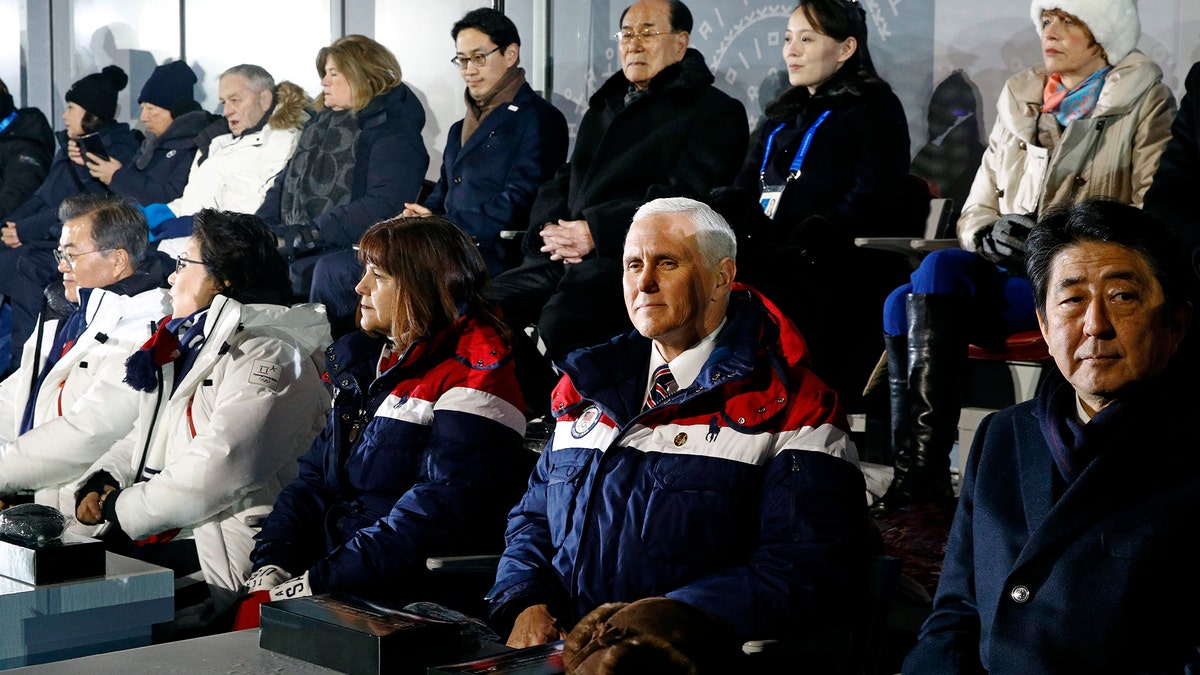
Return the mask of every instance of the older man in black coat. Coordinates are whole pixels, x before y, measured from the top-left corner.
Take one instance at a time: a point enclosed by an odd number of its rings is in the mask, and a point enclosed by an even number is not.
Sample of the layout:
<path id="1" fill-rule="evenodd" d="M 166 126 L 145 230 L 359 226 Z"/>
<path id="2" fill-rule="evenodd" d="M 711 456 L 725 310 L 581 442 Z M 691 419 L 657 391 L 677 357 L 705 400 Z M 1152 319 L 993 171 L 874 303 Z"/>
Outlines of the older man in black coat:
<path id="1" fill-rule="evenodd" d="M 683 3 L 664 0 L 641 0 L 624 11 L 617 36 L 622 66 L 593 96 L 580 125 L 572 157 L 538 191 L 524 243 L 525 261 L 494 279 L 491 296 L 502 305 L 507 320 L 517 329 L 535 324 L 549 356 L 556 359 L 575 347 L 595 343 L 631 328 L 621 299 L 621 252 L 624 235 L 638 206 L 652 199 L 673 196 L 704 197 L 711 188 L 731 183 L 746 153 L 749 131 L 743 104 L 713 87 L 714 78 L 700 53 L 688 47 L 692 15 Z"/>

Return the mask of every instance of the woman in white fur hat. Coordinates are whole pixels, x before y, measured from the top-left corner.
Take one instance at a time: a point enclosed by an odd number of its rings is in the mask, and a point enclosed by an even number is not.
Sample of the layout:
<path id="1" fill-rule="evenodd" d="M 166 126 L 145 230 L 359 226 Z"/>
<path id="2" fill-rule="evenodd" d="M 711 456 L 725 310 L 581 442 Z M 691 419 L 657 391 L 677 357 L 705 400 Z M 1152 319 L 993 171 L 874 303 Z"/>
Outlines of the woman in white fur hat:
<path id="1" fill-rule="evenodd" d="M 892 292 L 883 308 L 891 406 L 891 443 L 896 465 L 892 484 L 873 510 L 878 516 L 921 501 L 952 505 L 948 455 L 956 438 L 968 344 L 1002 344 L 1006 335 L 1037 330 L 1032 291 L 1024 270 L 1025 238 L 1039 214 L 1052 206 L 1100 196 L 1141 207 L 1169 135 L 1177 106 L 1158 65 L 1134 48 L 1141 33 L 1136 0 L 1032 0 L 1030 13 L 1041 40 L 1043 63 L 1009 77 L 997 103 L 997 119 L 956 229 L 961 249 L 948 249 L 928 255 L 908 283 Z"/>

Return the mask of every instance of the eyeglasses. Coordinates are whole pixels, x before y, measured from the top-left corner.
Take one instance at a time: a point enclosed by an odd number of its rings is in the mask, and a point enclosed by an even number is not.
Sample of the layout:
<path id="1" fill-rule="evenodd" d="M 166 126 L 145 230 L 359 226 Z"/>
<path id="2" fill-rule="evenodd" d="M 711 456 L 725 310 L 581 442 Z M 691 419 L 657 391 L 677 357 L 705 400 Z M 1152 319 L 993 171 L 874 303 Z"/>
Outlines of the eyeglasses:
<path id="1" fill-rule="evenodd" d="M 73 270 L 75 267 L 75 258 L 94 253 L 106 253 L 114 250 L 109 248 L 107 249 L 99 249 L 91 251 L 78 253 L 71 253 L 56 249 L 53 251 L 55 259 L 59 265 L 65 264 L 69 268 Z"/>
<path id="2" fill-rule="evenodd" d="M 179 273 L 186 268 L 188 264 L 204 265 L 205 263 L 201 261 L 190 259 L 181 256 L 176 258 L 176 264 L 175 269 L 176 273 Z"/>
<path id="3" fill-rule="evenodd" d="M 628 45 L 636 39 L 643 42 L 649 41 L 659 36 L 673 33 L 675 31 L 653 31 L 646 29 L 640 32 L 624 31 L 619 31 L 613 34 L 612 38 L 619 43 Z"/>
<path id="4" fill-rule="evenodd" d="M 473 65 L 478 68 L 482 68 L 486 63 L 487 57 L 500 50 L 499 46 L 487 52 L 479 53 L 468 56 L 457 55 L 449 61 L 461 70 L 466 70 L 468 63 Z"/>

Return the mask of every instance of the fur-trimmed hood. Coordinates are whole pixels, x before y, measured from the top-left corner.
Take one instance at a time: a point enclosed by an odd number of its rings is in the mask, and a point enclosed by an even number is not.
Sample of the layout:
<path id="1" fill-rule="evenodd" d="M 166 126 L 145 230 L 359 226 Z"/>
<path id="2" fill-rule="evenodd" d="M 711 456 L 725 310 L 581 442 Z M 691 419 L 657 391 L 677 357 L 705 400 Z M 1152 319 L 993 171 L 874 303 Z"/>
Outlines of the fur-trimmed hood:
<path id="1" fill-rule="evenodd" d="M 298 85 L 289 81 L 281 81 L 276 87 L 274 94 L 274 103 L 268 122 L 273 129 L 300 129 L 308 119 L 311 114 L 307 110 L 309 99 L 305 91 Z"/>

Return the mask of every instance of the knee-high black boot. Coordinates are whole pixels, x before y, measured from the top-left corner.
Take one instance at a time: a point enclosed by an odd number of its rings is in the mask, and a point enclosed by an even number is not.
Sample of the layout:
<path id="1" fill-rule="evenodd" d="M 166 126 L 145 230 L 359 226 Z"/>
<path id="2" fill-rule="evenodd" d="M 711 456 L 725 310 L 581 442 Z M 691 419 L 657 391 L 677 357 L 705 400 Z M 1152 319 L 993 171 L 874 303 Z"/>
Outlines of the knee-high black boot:
<path id="1" fill-rule="evenodd" d="M 893 479 L 886 494 L 871 507 L 873 512 L 879 516 L 894 508 L 892 502 L 900 500 L 890 486 L 900 484 L 912 463 L 911 422 L 909 413 L 908 370 L 908 335 L 889 335 L 885 333 L 884 338 L 889 398 L 889 435 L 888 439 L 893 463 Z"/>
<path id="2" fill-rule="evenodd" d="M 967 341 L 960 324 L 963 320 L 961 298 L 939 294 L 909 294 L 907 306 L 909 335 L 907 340 L 906 387 L 901 387 L 899 374 L 892 374 L 893 348 L 900 349 L 899 341 L 889 341 L 889 384 L 892 396 L 893 451 L 896 457 L 894 478 L 885 496 L 876 506 L 876 512 L 899 508 L 913 503 L 939 500 L 954 496 L 949 475 L 950 453 L 957 436 L 957 425 L 961 407 L 962 379 L 966 366 Z M 899 414 L 906 398 L 906 412 Z"/>

